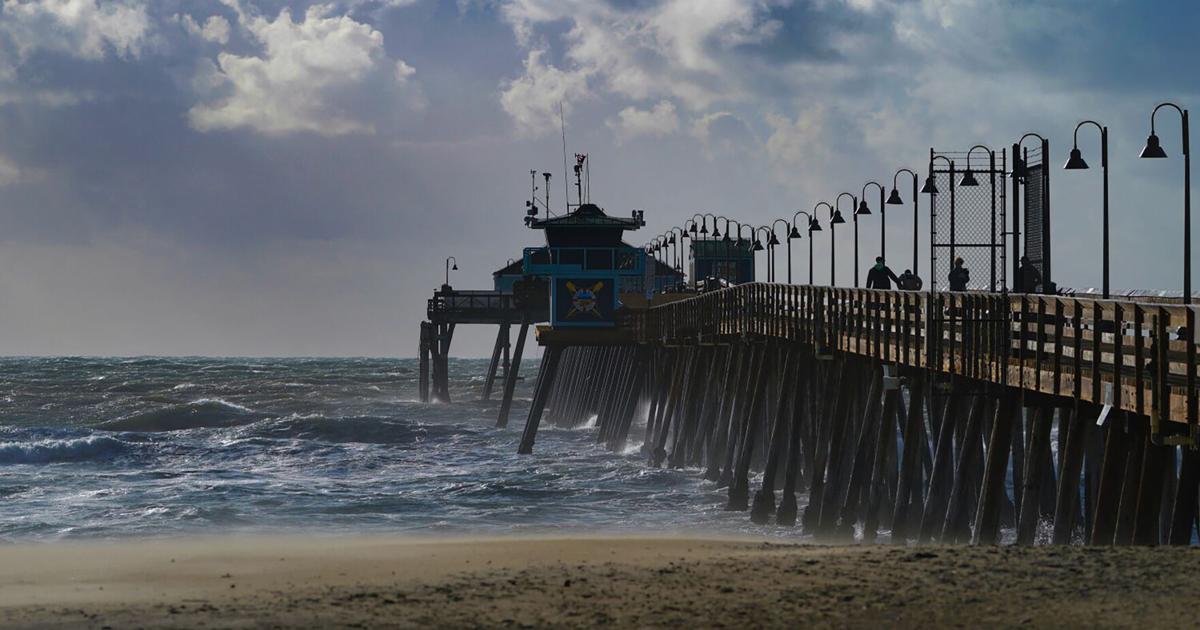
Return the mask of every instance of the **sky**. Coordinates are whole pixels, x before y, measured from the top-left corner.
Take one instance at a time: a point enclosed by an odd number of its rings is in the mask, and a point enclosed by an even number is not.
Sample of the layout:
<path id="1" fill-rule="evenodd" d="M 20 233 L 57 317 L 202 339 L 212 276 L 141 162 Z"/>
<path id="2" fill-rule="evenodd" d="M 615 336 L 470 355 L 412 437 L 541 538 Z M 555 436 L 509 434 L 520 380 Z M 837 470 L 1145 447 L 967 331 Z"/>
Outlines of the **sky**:
<path id="1" fill-rule="evenodd" d="M 458 261 L 450 283 L 459 288 L 489 288 L 492 272 L 542 237 L 522 226 L 530 169 L 552 172 L 551 201 L 559 212 L 564 201 L 559 106 L 563 109 L 569 151 L 590 154 L 592 200 L 614 215 L 644 210 L 648 226 L 628 239 L 637 245 L 703 211 L 762 225 L 877 180 L 887 184 L 898 167 L 924 171 L 930 151 L 1009 146 L 1028 131 L 1050 138 L 1055 275 L 1061 286 L 1086 287 L 1100 284 L 1099 134 L 1085 126 L 1078 140 L 1091 171 L 1063 171 L 1076 122 L 1092 118 L 1110 127 L 1113 288 L 1179 288 L 1182 274 L 1182 184 L 1179 115 L 1163 109 L 1156 126 L 1170 160 L 1138 160 L 1156 103 L 1200 104 L 1200 5 L 1186 0 L 330 0 L 0 0 L 0 353 L 12 355 L 157 355 L 414 356 L 426 299 L 444 279 L 446 256 Z M 487 356 L 495 329 L 460 326 L 453 354 Z M 888 252 L 912 231 L 908 206 L 890 209 Z M 817 277 L 827 277 L 828 232 L 815 242 Z M 877 248 L 877 222 L 862 233 L 863 259 Z M 807 241 L 795 242 L 795 274 L 805 277 Z M 850 251 L 850 230 L 839 230 L 839 258 Z M 849 282 L 849 259 L 841 258 L 840 282 Z M 908 255 L 888 256 L 902 268 Z"/>

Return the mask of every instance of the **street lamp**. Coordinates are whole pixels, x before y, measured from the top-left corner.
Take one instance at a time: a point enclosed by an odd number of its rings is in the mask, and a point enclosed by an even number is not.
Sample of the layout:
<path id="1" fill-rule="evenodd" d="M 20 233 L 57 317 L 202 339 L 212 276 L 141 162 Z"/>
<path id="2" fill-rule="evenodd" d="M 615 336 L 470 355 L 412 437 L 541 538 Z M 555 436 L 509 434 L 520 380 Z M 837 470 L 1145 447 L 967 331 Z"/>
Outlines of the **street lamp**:
<path id="1" fill-rule="evenodd" d="M 449 288 L 449 271 L 453 270 L 458 271 L 457 262 L 454 256 L 448 256 L 445 261 L 445 286 Z"/>
<path id="2" fill-rule="evenodd" d="M 1102 220 L 1103 224 L 1102 263 L 1102 290 L 1104 299 L 1110 299 L 1110 244 L 1109 215 L 1109 185 L 1108 162 L 1108 128 L 1092 120 L 1086 120 L 1077 124 L 1074 131 L 1073 146 L 1068 160 L 1064 166 L 1065 170 L 1083 170 L 1089 168 L 1078 147 L 1078 132 L 1081 127 L 1089 124 L 1096 127 L 1100 131 L 1101 137 L 1101 156 L 1103 187 L 1103 201 Z"/>
<path id="3" fill-rule="evenodd" d="M 918 253 L 919 231 L 919 210 L 918 175 L 910 169 L 902 168 L 893 175 L 893 186 L 886 203 L 890 205 L 903 205 L 903 200 L 898 192 L 897 179 L 901 173 L 908 173 L 912 178 L 913 218 L 913 252 L 912 271 L 914 275 L 919 275 Z M 931 179 L 926 184 L 932 185 Z"/>
<path id="4" fill-rule="evenodd" d="M 769 233 L 770 231 L 766 226 L 761 226 L 756 228 L 752 228 L 752 251 L 758 252 L 766 250 L 767 264 L 767 269 L 766 274 L 768 282 L 773 282 L 773 251 L 768 244 L 764 244 L 758 235 L 765 230 Z"/>
<path id="5" fill-rule="evenodd" d="M 819 223 L 811 213 L 800 210 L 793 214 L 791 231 L 788 236 L 789 266 L 789 284 L 791 281 L 790 244 L 792 239 L 800 238 L 800 234 L 796 228 L 796 218 L 801 214 L 805 215 L 808 221 L 809 252 L 808 263 L 808 284 L 813 285 L 813 242 L 812 233 L 815 231 L 821 231 L 822 229 Z"/>
<path id="6" fill-rule="evenodd" d="M 1151 132 L 1146 144 L 1140 155 L 1141 158 L 1167 158 L 1155 130 L 1155 117 L 1160 108 L 1168 106 L 1173 108 L 1180 113 L 1182 125 L 1182 150 L 1184 157 L 1184 276 L 1183 304 L 1191 304 L 1191 249 L 1190 234 L 1191 230 L 1190 201 L 1191 194 L 1190 179 L 1190 149 L 1188 115 L 1188 110 L 1181 108 L 1173 103 L 1165 102 L 1155 107 L 1151 116 Z"/>
<path id="7" fill-rule="evenodd" d="M 838 234 L 834 228 L 837 224 L 847 222 L 841 215 L 841 210 L 835 208 L 831 205 L 825 204 L 829 206 L 829 286 L 834 287 L 838 286 L 838 243 Z M 840 194 L 834 203 L 841 205 L 841 196 L 851 197 L 851 211 L 853 212 L 854 195 L 846 192 Z"/>
<path id="8" fill-rule="evenodd" d="M 874 181 L 870 181 L 863 185 L 862 192 L 862 198 L 859 205 L 859 213 L 864 214 L 870 214 L 870 210 L 866 200 L 866 191 L 867 187 L 873 185 L 878 188 L 880 195 L 880 209 L 881 231 L 880 256 L 886 258 L 886 228 L 885 213 L 886 207 L 885 196 L 887 192 L 885 188 L 880 184 Z"/>
<path id="9" fill-rule="evenodd" d="M 688 230 L 677 226 L 671 229 L 672 234 L 672 242 L 675 242 L 674 232 L 678 232 L 678 243 L 676 246 L 676 268 L 682 275 L 686 256 L 686 250 L 684 241 L 689 238 Z"/>
<path id="10" fill-rule="evenodd" d="M 770 226 L 770 234 L 767 245 L 771 249 L 773 258 L 775 256 L 774 252 L 774 248 L 780 244 L 780 242 L 774 229 L 776 224 L 782 222 L 785 227 L 785 240 L 790 236 L 791 225 L 785 219 L 775 219 Z M 772 276 L 773 280 L 778 277 L 775 269 L 775 263 L 772 261 Z M 790 252 L 788 263 L 790 273 Z"/>
<path id="11" fill-rule="evenodd" d="M 854 287 L 859 288 L 860 284 L 859 261 L 859 246 L 858 217 L 860 214 L 867 215 L 871 214 L 870 209 L 860 205 L 857 198 L 847 193 L 841 193 L 844 195 L 850 196 L 852 201 L 852 215 L 854 230 L 854 247 L 853 251 L 854 267 Z M 838 199 L 840 203 L 841 194 Z"/>

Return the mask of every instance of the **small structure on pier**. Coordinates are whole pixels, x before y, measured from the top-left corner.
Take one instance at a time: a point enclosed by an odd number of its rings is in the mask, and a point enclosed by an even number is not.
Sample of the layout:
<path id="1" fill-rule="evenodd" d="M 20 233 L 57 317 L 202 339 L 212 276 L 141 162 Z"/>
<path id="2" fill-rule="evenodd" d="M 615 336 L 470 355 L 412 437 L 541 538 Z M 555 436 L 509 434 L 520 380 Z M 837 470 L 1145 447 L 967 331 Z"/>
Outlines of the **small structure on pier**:
<path id="1" fill-rule="evenodd" d="M 712 278 L 723 280 L 731 284 L 740 284 L 753 281 L 755 276 L 753 241 L 740 238 L 734 239 L 727 236 L 722 239 L 703 239 L 693 238 L 690 244 L 691 266 L 691 277 L 696 281 Z"/>
<path id="2" fill-rule="evenodd" d="M 528 221 L 529 228 L 545 230 L 546 247 L 527 248 L 524 253 L 524 270 L 526 274 L 547 277 L 550 283 L 550 320 L 553 327 L 595 327 L 614 326 L 619 293 L 643 294 L 645 290 L 646 256 L 643 250 L 623 244 L 622 237 L 624 231 L 638 229 L 644 225 L 642 212 L 635 210 L 630 218 L 610 217 L 596 204 L 582 203 L 573 212 L 560 216 Z"/>

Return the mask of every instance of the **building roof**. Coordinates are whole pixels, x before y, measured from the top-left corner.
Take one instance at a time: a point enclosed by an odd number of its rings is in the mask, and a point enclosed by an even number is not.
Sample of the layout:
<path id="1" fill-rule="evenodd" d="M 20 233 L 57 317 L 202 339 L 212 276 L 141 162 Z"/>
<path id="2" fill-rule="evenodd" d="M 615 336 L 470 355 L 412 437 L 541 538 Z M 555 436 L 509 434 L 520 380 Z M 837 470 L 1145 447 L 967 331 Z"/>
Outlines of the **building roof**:
<path id="1" fill-rule="evenodd" d="M 647 256 L 648 264 L 653 264 L 653 277 L 670 277 L 682 279 L 684 273 L 650 256 Z"/>
<path id="2" fill-rule="evenodd" d="M 718 239 L 691 239 L 691 246 L 692 257 L 700 257 L 719 258 L 731 256 L 745 257 L 753 255 L 753 241 L 749 239 L 732 239 L 728 242 Z"/>
<path id="3" fill-rule="evenodd" d="M 548 227 L 596 227 L 619 228 L 625 230 L 634 230 L 639 228 L 644 224 L 639 215 L 628 218 L 611 217 L 595 204 L 585 203 L 569 214 L 543 219 L 533 219 L 528 226 L 534 229 L 544 229 Z"/>
<path id="4" fill-rule="evenodd" d="M 492 276 L 511 275 L 519 276 L 523 274 L 523 255 L 502 267 L 494 272 Z"/>

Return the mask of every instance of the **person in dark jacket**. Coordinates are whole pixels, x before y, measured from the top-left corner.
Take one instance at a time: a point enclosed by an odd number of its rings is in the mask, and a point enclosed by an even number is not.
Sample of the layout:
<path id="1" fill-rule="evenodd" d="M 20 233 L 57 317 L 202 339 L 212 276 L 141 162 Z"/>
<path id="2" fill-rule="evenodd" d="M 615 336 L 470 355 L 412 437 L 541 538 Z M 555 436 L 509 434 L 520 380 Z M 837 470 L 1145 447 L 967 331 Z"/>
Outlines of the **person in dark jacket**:
<path id="1" fill-rule="evenodd" d="M 910 269 L 906 269 L 899 277 L 898 283 L 898 288 L 905 290 L 920 290 L 923 284 L 921 279 L 913 273 Z"/>
<path id="2" fill-rule="evenodd" d="M 1037 268 L 1032 265 L 1026 256 L 1020 257 L 1020 265 L 1018 269 L 1018 291 L 1024 293 L 1035 293 L 1042 280 L 1040 273 Z"/>
<path id="3" fill-rule="evenodd" d="M 898 284 L 901 282 L 892 270 L 885 265 L 883 256 L 881 256 L 876 258 L 876 263 L 868 273 L 866 286 L 867 288 L 891 290 L 893 280 Z"/>
<path id="4" fill-rule="evenodd" d="M 965 291 L 970 280 L 969 270 L 964 265 L 964 261 L 960 256 L 954 259 L 954 266 L 949 273 L 948 278 L 951 291 Z"/>

